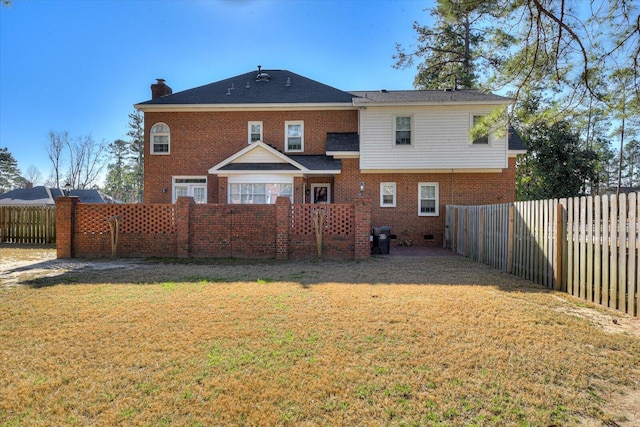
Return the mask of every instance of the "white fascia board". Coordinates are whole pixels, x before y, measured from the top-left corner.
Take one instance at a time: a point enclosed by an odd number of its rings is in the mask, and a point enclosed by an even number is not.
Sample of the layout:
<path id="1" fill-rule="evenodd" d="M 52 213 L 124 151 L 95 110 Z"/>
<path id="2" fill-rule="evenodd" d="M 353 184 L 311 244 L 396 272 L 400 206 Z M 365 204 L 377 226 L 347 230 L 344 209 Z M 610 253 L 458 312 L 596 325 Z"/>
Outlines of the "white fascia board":
<path id="1" fill-rule="evenodd" d="M 341 158 L 339 159 L 346 158 L 359 158 L 360 156 L 360 152 L 358 151 L 327 151 L 326 154 L 328 156 L 332 156 L 335 158 Z"/>
<path id="2" fill-rule="evenodd" d="M 453 101 L 431 102 L 360 102 L 354 98 L 353 105 L 359 107 L 373 108 L 376 107 L 405 107 L 424 106 L 461 105 L 487 105 L 506 106 L 511 104 L 511 100 L 505 101 L 496 100 L 492 101 Z"/>
<path id="3" fill-rule="evenodd" d="M 518 155 L 525 154 L 529 151 L 525 150 L 509 150 L 508 152 L 508 156 L 511 157 L 515 157 Z"/>
<path id="4" fill-rule="evenodd" d="M 279 103 L 277 104 L 134 104 L 135 109 L 145 112 L 213 112 L 236 111 L 291 111 L 296 110 L 300 111 L 309 110 L 355 110 L 353 103 L 315 103 L 301 104 L 297 103 L 285 104 Z"/>
<path id="5" fill-rule="evenodd" d="M 286 170 L 278 171 L 268 170 L 270 171 L 242 170 L 236 170 L 232 171 L 218 171 L 213 173 L 219 177 L 226 177 L 238 175 L 245 175 L 249 174 L 254 175 L 261 175 L 261 171 L 265 174 L 272 175 L 282 175 L 296 177 L 303 177 L 304 173 L 297 171 Z"/>
<path id="6" fill-rule="evenodd" d="M 307 170 L 305 175 L 337 175 L 341 174 L 341 170 Z"/>

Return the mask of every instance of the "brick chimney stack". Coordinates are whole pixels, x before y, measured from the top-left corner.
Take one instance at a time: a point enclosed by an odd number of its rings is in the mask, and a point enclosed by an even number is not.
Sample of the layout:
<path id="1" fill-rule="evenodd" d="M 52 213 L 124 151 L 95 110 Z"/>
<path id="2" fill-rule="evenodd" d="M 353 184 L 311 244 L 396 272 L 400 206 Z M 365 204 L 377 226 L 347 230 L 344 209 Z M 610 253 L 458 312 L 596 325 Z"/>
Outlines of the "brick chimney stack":
<path id="1" fill-rule="evenodd" d="M 32 189 L 33 187 L 33 183 L 29 181 L 28 180 L 25 184 L 25 189 Z"/>
<path id="2" fill-rule="evenodd" d="M 151 85 L 152 99 L 155 99 L 163 96 L 172 94 L 172 89 L 168 86 L 166 84 L 164 79 L 156 79 L 157 83 Z"/>

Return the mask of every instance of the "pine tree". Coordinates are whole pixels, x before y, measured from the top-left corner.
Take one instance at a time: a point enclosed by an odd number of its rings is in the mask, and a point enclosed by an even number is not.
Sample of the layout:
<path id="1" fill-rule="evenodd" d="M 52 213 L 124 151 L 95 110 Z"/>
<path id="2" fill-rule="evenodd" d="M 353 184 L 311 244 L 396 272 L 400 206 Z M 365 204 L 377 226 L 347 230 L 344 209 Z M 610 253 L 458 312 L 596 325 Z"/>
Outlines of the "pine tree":
<path id="1" fill-rule="evenodd" d="M 8 148 L 0 148 L 0 194 L 5 193 L 14 189 L 18 188 L 24 184 L 24 180 L 22 177 L 16 161 L 12 154 L 8 150 Z"/>
<path id="2" fill-rule="evenodd" d="M 128 115 L 129 119 L 129 130 L 126 135 L 130 138 L 128 142 L 129 151 L 133 157 L 133 163 L 131 168 L 131 172 L 134 178 L 133 180 L 136 197 L 135 201 L 139 203 L 143 203 L 144 181 L 144 116 L 142 112 L 137 110 L 135 110 Z"/>

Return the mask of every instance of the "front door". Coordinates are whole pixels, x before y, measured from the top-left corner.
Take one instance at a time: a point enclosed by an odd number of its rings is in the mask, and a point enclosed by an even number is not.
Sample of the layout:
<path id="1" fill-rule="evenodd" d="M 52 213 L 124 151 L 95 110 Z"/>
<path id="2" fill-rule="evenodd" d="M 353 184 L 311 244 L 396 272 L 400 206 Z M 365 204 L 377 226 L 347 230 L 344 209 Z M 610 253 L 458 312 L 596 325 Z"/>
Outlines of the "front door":
<path id="1" fill-rule="evenodd" d="M 323 183 L 321 184 L 311 184 L 311 203 L 330 203 L 331 198 L 330 195 L 330 184 Z"/>

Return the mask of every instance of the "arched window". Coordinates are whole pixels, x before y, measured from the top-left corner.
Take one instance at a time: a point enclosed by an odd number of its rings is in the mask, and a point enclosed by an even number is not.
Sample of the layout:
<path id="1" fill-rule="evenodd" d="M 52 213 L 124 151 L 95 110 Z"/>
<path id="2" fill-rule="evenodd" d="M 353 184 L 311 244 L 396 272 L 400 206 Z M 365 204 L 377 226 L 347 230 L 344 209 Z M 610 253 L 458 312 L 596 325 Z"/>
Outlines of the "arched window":
<path id="1" fill-rule="evenodd" d="M 151 145 L 151 154 L 170 154 L 170 130 L 168 126 L 164 123 L 156 123 L 151 129 L 150 135 Z"/>

